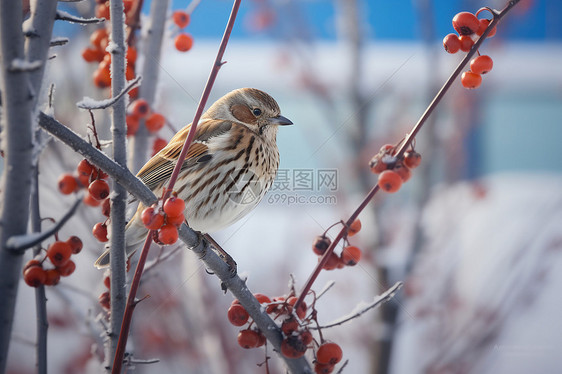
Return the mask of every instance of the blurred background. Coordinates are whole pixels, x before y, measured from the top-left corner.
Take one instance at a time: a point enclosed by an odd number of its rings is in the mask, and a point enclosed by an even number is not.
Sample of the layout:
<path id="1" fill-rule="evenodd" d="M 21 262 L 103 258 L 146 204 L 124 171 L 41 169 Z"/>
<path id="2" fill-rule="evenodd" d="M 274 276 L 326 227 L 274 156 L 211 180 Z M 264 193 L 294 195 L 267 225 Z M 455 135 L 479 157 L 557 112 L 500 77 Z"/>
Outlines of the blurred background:
<path id="1" fill-rule="evenodd" d="M 405 284 L 393 301 L 346 324 L 323 331 L 324 337 L 341 344 L 347 364 L 343 373 L 558 373 L 562 363 L 561 327 L 556 322 L 562 312 L 559 290 L 562 285 L 562 160 L 559 143 L 562 131 L 562 2 L 555 0 L 521 0 L 479 51 L 494 58 L 494 67 L 477 90 L 465 90 L 457 80 L 417 137 L 416 146 L 424 161 L 398 194 L 379 194 L 361 215 L 363 230 L 350 241 L 364 251 L 359 265 L 321 274 L 314 288 L 318 293 L 330 279 L 336 284 L 316 305 L 321 325 L 346 315 L 399 281 Z M 347 218 L 378 179 L 369 169 L 368 162 L 384 143 L 397 144 L 417 121 L 433 97 L 464 55 L 445 53 L 441 39 L 453 31 L 451 20 L 458 11 L 475 11 L 484 6 L 502 9 L 506 0 L 418 0 L 404 1 L 358 0 L 244 0 L 210 102 L 239 87 L 255 87 L 269 92 L 295 125 L 280 129 L 278 136 L 281 164 L 277 182 L 252 214 L 234 226 L 213 236 L 235 259 L 251 290 L 273 296 L 288 294 L 291 273 L 299 290 L 318 261 L 311 249 L 312 241 L 332 224 Z M 263 350 L 245 351 L 236 344 L 237 329 L 229 324 L 225 315 L 233 296 L 221 294 L 218 280 L 184 249 L 150 269 L 138 295 L 151 294 L 135 310 L 130 349 L 136 359 L 160 358 L 160 363 L 135 366 L 136 373 L 265 373 Z M 92 225 L 103 219 L 99 210 L 84 206 L 60 234 L 82 236 L 87 248 L 77 257 L 77 273 L 48 289 L 50 323 L 49 362 L 52 373 L 97 373 L 102 359 L 104 314 L 96 299 L 104 291 L 103 274 L 91 265 L 103 248 L 90 234 Z M 161 56 L 142 56 L 142 36 L 138 39 L 139 67 L 149 58 L 158 60 L 159 76 L 154 109 L 164 114 L 176 130 L 190 122 L 216 53 L 232 4 L 229 0 L 207 0 L 196 3 L 174 0 L 171 9 L 194 7 L 190 25 L 185 29 L 195 38 L 192 50 L 181 54 L 172 47 L 176 28 L 168 24 Z M 71 38 L 50 63 L 47 79 L 55 83 L 55 117 L 84 135 L 91 117 L 73 105 L 83 97 L 106 98 L 108 93 L 93 86 L 90 76 L 95 68 L 80 57 L 94 28 L 58 22 L 53 35 Z M 57 193 L 56 180 L 64 172 L 72 172 L 81 159 L 59 142 L 51 142 L 41 159 L 42 212 L 58 219 L 74 200 Z M 34 327 L 33 290 L 22 284 L 10 355 L 10 373 L 34 373 L 33 353 Z M 58 5 L 71 14 L 93 15 L 95 1 Z M 102 137 L 109 138 L 107 112 L 95 114 Z M 271 373 L 284 372 L 274 352 L 269 351 Z M 150 1 L 144 1 L 142 27 L 149 23 Z M 168 140 L 174 133 L 168 126 L 157 135 Z"/>

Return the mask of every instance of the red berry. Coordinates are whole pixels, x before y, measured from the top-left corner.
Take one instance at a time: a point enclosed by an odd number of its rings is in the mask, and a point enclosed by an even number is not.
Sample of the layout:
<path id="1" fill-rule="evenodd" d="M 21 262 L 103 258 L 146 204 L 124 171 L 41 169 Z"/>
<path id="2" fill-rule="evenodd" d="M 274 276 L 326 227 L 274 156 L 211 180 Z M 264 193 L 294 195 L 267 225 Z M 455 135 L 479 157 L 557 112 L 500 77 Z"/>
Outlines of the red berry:
<path id="1" fill-rule="evenodd" d="M 67 242 L 57 241 L 50 245 L 47 251 L 47 256 L 53 265 L 57 267 L 62 266 L 69 260 L 72 254 L 72 250 L 70 245 Z"/>
<path id="2" fill-rule="evenodd" d="M 165 244 L 169 245 L 175 243 L 178 239 L 179 235 L 176 226 L 168 224 L 162 226 L 158 233 L 158 237 L 159 241 Z"/>
<path id="3" fill-rule="evenodd" d="M 153 145 L 153 149 L 152 156 L 153 156 L 159 152 L 167 145 L 167 141 L 161 138 L 156 138 L 154 141 Z"/>
<path id="4" fill-rule="evenodd" d="M 320 256 L 323 255 L 330 245 L 331 244 L 331 240 L 327 237 L 323 235 L 322 236 L 318 236 L 315 240 L 313 244 L 313 249 L 314 253 Z"/>
<path id="5" fill-rule="evenodd" d="M 343 352 L 338 344 L 329 342 L 330 343 L 325 343 L 321 345 L 318 349 L 316 353 L 316 358 L 318 363 L 325 364 L 329 364 L 334 365 L 340 362 L 343 356 Z"/>
<path id="6" fill-rule="evenodd" d="M 478 74 L 485 74 L 492 70 L 493 65 L 493 61 L 491 57 L 487 55 L 481 55 L 472 59 L 470 63 L 470 69 L 473 73 Z"/>
<path id="7" fill-rule="evenodd" d="M 59 272 L 61 276 L 65 277 L 70 275 L 75 271 L 76 267 L 75 263 L 71 260 L 68 260 L 63 266 L 57 267 L 57 271 Z"/>
<path id="8" fill-rule="evenodd" d="M 165 125 L 166 121 L 166 119 L 162 114 L 158 113 L 153 113 L 146 119 L 145 124 L 149 132 L 154 133 L 158 131 Z"/>
<path id="9" fill-rule="evenodd" d="M 477 32 L 477 35 L 481 36 L 488 27 L 491 21 L 487 19 L 481 19 L 479 20 L 480 26 Z M 496 33 L 497 30 L 497 26 L 494 26 L 487 36 L 489 38 L 493 37 Z"/>
<path id="10" fill-rule="evenodd" d="M 143 210 L 141 215 L 141 219 L 146 228 L 150 230 L 157 230 L 161 228 L 164 223 L 164 215 L 156 213 L 154 207 L 148 207 Z"/>
<path id="11" fill-rule="evenodd" d="M 73 254 L 79 254 L 83 247 L 83 244 L 80 238 L 76 236 L 72 236 L 68 238 L 66 242 L 70 247 Z"/>
<path id="12" fill-rule="evenodd" d="M 75 177 L 69 174 L 64 174 L 59 178 L 58 185 L 59 191 L 63 194 L 67 195 L 73 193 L 78 187 L 78 183 Z"/>
<path id="13" fill-rule="evenodd" d="M 24 280 L 26 284 L 32 287 L 38 287 L 45 284 L 46 278 L 46 273 L 42 267 L 36 266 L 32 266 L 24 271 Z"/>
<path id="14" fill-rule="evenodd" d="M 422 157 L 421 159 L 421 154 L 413 150 L 410 150 L 405 152 L 404 157 L 404 162 L 405 166 L 411 169 L 418 167 L 421 163 Z"/>
<path id="15" fill-rule="evenodd" d="M 174 196 L 170 196 L 165 202 L 163 206 L 163 210 L 167 215 L 174 216 L 182 215 L 184 211 L 185 207 L 185 203 L 183 199 Z"/>
<path id="16" fill-rule="evenodd" d="M 271 303 L 271 299 L 267 296 L 263 294 L 259 293 L 255 293 L 253 296 L 255 297 L 260 304 L 267 304 Z"/>
<path id="17" fill-rule="evenodd" d="M 344 264 L 348 266 L 352 266 L 356 265 L 359 261 L 361 257 L 361 251 L 358 247 L 354 246 L 346 246 L 343 250 L 341 256 L 341 260 Z"/>
<path id="18" fill-rule="evenodd" d="M 258 343 L 256 347 L 260 347 L 266 344 L 267 339 L 266 338 L 264 334 L 259 331 L 258 332 L 258 339 L 259 337 Z"/>
<path id="19" fill-rule="evenodd" d="M 469 12 L 460 12 L 453 17 L 452 23 L 455 30 L 461 35 L 470 35 L 476 32 L 480 28 L 480 23 L 477 17 L 473 14 Z"/>
<path id="20" fill-rule="evenodd" d="M 462 86 L 468 89 L 473 89 L 477 88 L 481 85 L 482 79 L 481 75 L 470 71 L 467 71 L 462 73 L 461 80 Z"/>
<path id="21" fill-rule="evenodd" d="M 324 264 L 323 269 L 328 270 L 332 270 L 336 269 L 339 263 L 340 263 L 340 259 L 336 254 L 332 252 L 326 263 Z"/>
<path id="22" fill-rule="evenodd" d="M 303 342 L 300 336 L 291 335 L 282 341 L 281 346 L 281 352 L 285 357 L 294 359 L 302 357 L 305 354 L 307 347 Z"/>
<path id="23" fill-rule="evenodd" d="M 330 364 L 323 364 L 316 362 L 314 368 L 315 374 L 329 374 L 333 373 L 335 366 Z"/>
<path id="24" fill-rule="evenodd" d="M 135 115 L 130 114 L 126 116 L 127 134 L 127 136 L 131 136 L 135 134 L 138 130 L 139 126 L 139 118 Z"/>
<path id="25" fill-rule="evenodd" d="M 42 262 L 36 259 L 30 259 L 25 265 L 22 271 L 23 272 L 29 268 L 32 267 L 42 267 Z"/>
<path id="26" fill-rule="evenodd" d="M 184 28 L 189 25 L 190 20 L 190 16 L 187 12 L 179 10 L 174 12 L 172 15 L 173 21 L 179 28 Z"/>
<path id="27" fill-rule="evenodd" d="M 249 314 L 248 313 L 242 305 L 238 304 L 235 304 L 230 306 L 227 313 L 228 319 L 233 326 L 242 326 L 247 323 L 247 322 L 249 318 Z"/>
<path id="28" fill-rule="evenodd" d="M 461 51 L 466 52 L 470 51 L 474 43 L 473 39 L 469 36 L 465 35 L 462 35 L 459 39 L 460 43 L 460 47 Z"/>
<path id="29" fill-rule="evenodd" d="M 87 205 L 92 207 L 96 207 L 100 205 L 101 203 L 101 201 L 96 199 L 90 194 L 89 193 L 84 196 L 83 202 Z"/>
<path id="30" fill-rule="evenodd" d="M 107 39 L 108 37 L 108 33 L 105 27 L 103 27 L 98 29 L 94 30 L 90 36 L 90 43 L 94 46 L 99 49 L 101 49 L 102 45 L 102 40 Z"/>
<path id="31" fill-rule="evenodd" d="M 445 50 L 449 53 L 453 54 L 458 52 L 461 46 L 460 40 L 456 34 L 450 33 L 452 34 L 448 34 L 443 40 L 443 43 Z"/>
<path id="32" fill-rule="evenodd" d="M 348 227 L 348 236 L 351 237 L 358 233 L 361 229 L 362 225 L 360 219 L 355 219 L 352 224 Z"/>
<path id="33" fill-rule="evenodd" d="M 99 222 L 95 224 L 92 231 L 93 235 L 98 241 L 103 242 L 107 242 L 108 240 L 107 233 L 108 235 L 107 229 L 107 225 L 104 223 Z"/>
<path id="34" fill-rule="evenodd" d="M 53 286 L 59 283 L 61 275 L 57 269 L 49 269 L 45 271 L 46 278 L 44 284 L 48 286 Z"/>
<path id="35" fill-rule="evenodd" d="M 400 188 L 402 184 L 402 180 L 400 176 L 395 171 L 391 170 L 386 170 L 380 174 L 378 180 L 378 184 L 381 189 L 386 192 L 393 193 L 397 192 Z"/>
<path id="36" fill-rule="evenodd" d="M 109 67 L 105 68 L 99 68 L 94 71 L 93 76 L 93 81 L 96 87 L 101 88 L 106 88 L 111 86 L 111 76 L 110 72 Z"/>
<path id="37" fill-rule="evenodd" d="M 138 99 L 131 103 L 131 104 L 129 108 L 130 109 L 130 113 L 140 119 L 144 118 L 148 116 L 150 112 L 150 107 L 147 101 L 143 99 Z"/>
<path id="38" fill-rule="evenodd" d="M 105 2 L 107 3 L 102 3 L 97 5 L 95 10 L 95 14 L 97 18 L 104 18 L 107 20 L 111 19 L 110 18 L 110 13 L 109 2 Z"/>
<path id="39" fill-rule="evenodd" d="M 411 175 L 411 170 L 402 163 L 398 163 L 393 170 L 401 177 L 403 183 L 407 182 L 410 179 Z"/>
<path id="40" fill-rule="evenodd" d="M 313 341 L 313 337 L 311 332 L 309 330 L 305 330 L 300 333 L 301 339 L 306 346 L 307 346 Z"/>
<path id="41" fill-rule="evenodd" d="M 89 177 L 92 173 L 94 169 L 92 165 L 88 160 L 84 159 L 82 160 L 81 160 L 77 166 L 77 171 L 79 175 L 85 175 Z"/>
<path id="42" fill-rule="evenodd" d="M 111 210 L 110 199 L 105 199 L 102 204 L 102 214 L 107 217 L 108 217 L 109 219 Z"/>
<path id="43" fill-rule="evenodd" d="M 300 326 L 297 320 L 294 316 L 289 316 L 282 322 L 281 327 L 282 332 L 287 336 L 291 335 L 294 331 L 298 330 Z"/>
<path id="44" fill-rule="evenodd" d="M 82 52 L 82 58 L 87 62 L 99 62 L 103 60 L 105 54 L 103 50 L 94 48 L 85 48 Z"/>
<path id="45" fill-rule="evenodd" d="M 258 346 L 260 339 L 259 334 L 255 331 L 247 329 L 239 332 L 237 340 L 238 340 L 238 344 L 242 347 L 246 349 L 254 348 Z"/>
<path id="46" fill-rule="evenodd" d="M 105 276 L 103 281 L 104 285 L 107 289 L 110 289 L 110 278 L 109 276 Z"/>
<path id="47" fill-rule="evenodd" d="M 183 214 L 181 214 L 177 216 L 171 216 L 167 215 L 166 218 L 166 222 L 167 224 L 171 224 L 176 226 L 180 226 L 185 220 L 185 218 Z"/>
<path id="48" fill-rule="evenodd" d="M 297 315 L 301 320 L 305 318 L 307 309 L 307 304 L 303 301 L 299 306 L 298 310 L 295 311 Z M 287 299 L 287 304 L 291 306 L 295 305 L 298 298 L 294 296 L 291 297 Z"/>
<path id="49" fill-rule="evenodd" d="M 137 57 L 137 52 L 136 48 L 132 46 L 128 46 L 128 48 L 126 54 L 127 63 L 128 65 L 132 65 L 135 64 Z"/>
<path id="50" fill-rule="evenodd" d="M 94 199 L 99 200 L 103 200 L 109 196 L 110 191 L 108 183 L 104 180 L 100 179 L 96 179 L 98 180 L 95 180 L 89 185 L 88 190 L 90 194 Z"/>
<path id="51" fill-rule="evenodd" d="M 193 44 L 193 38 L 190 34 L 182 33 L 178 35 L 177 36 L 174 43 L 177 50 L 181 52 L 185 52 L 190 50 L 192 48 Z"/>
<path id="52" fill-rule="evenodd" d="M 99 296 L 99 302 L 102 307 L 107 310 L 111 309 L 110 308 L 110 295 L 108 291 L 106 291 Z"/>

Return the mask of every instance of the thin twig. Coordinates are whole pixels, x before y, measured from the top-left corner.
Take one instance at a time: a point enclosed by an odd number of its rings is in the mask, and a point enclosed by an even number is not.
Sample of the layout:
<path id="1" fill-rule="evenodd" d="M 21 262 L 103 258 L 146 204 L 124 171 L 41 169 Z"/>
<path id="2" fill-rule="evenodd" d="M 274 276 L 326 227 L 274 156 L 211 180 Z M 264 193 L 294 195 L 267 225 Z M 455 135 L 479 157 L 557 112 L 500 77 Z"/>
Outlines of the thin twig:
<path id="1" fill-rule="evenodd" d="M 375 308 L 391 300 L 399 289 L 403 286 L 403 282 L 397 282 L 390 288 L 382 294 L 376 297 L 373 302 L 364 307 L 360 310 L 349 315 L 341 318 L 326 325 L 322 326 L 315 327 L 311 327 L 311 329 L 323 329 L 338 326 L 357 318 L 374 308 Z"/>
<path id="2" fill-rule="evenodd" d="M 484 41 L 490 32 L 496 25 L 520 0 L 511 0 L 501 12 L 494 13 L 494 17 L 487 28 L 457 67 L 436 95 L 425 111 L 401 144 L 394 158 L 399 159 L 404 154 L 414 139 L 416 135 L 421 129 L 428 118 L 432 113 L 445 95 L 449 89 Z M 345 235 L 347 231 L 347 226 L 351 225 L 376 194 L 379 189 L 378 183 L 372 188 L 356 210 L 352 214 L 346 222 L 346 226 L 342 228 L 321 259 L 305 284 L 294 306 L 296 310 L 304 300 L 311 288 L 318 275 L 328 260 L 337 245 Z"/>
<path id="3" fill-rule="evenodd" d="M 36 328 L 37 340 L 35 347 L 36 351 L 36 365 L 38 374 L 47 374 L 47 338 L 48 324 L 46 303 L 45 286 L 41 285 L 35 289 Z M 31 197 L 31 205 L 30 210 L 32 231 L 38 233 L 41 231 L 41 221 L 39 197 L 39 165 L 38 162 L 34 165 L 33 176 L 33 185 Z M 41 246 L 37 245 L 34 249 L 34 255 L 41 253 Z"/>
<path id="4" fill-rule="evenodd" d="M 20 235 L 9 238 L 6 244 L 6 248 L 12 250 L 24 250 L 32 247 L 39 244 L 48 238 L 61 229 L 64 225 L 75 213 L 77 209 L 82 203 L 82 198 L 78 198 L 67 213 L 51 228 L 43 232 L 39 232 L 35 230 L 33 234 L 28 234 Z"/>
<path id="5" fill-rule="evenodd" d="M 141 83 L 142 77 L 139 75 L 134 79 L 128 82 L 128 84 L 116 95 L 108 99 L 104 100 L 97 100 L 85 97 L 75 105 L 79 108 L 89 110 L 106 109 L 112 106 L 121 99 L 121 97 Z"/>
<path id="6" fill-rule="evenodd" d="M 55 18 L 57 20 L 67 21 L 72 23 L 85 24 L 89 24 L 100 23 L 105 21 L 105 18 L 94 18 L 96 17 L 89 18 L 85 18 L 77 16 L 75 16 L 71 14 L 61 10 L 57 10 Z"/>

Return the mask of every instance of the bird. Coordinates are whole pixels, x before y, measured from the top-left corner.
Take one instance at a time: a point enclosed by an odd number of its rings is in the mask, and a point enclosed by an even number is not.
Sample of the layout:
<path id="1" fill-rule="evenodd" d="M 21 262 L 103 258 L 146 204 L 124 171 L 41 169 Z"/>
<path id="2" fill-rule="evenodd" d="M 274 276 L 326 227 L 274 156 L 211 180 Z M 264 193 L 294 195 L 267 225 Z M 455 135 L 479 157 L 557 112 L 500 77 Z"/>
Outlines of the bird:
<path id="1" fill-rule="evenodd" d="M 292 121 L 281 115 L 279 106 L 273 97 L 263 91 L 253 88 L 239 88 L 228 93 L 213 103 L 201 117 L 197 127 L 194 139 L 189 148 L 174 188 L 176 195 L 185 201 L 184 215 L 187 223 L 193 230 L 206 234 L 215 232 L 227 227 L 238 221 L 255 208 L 272 185 L 276 176 L 280 159 L 276 139 L 279 126 L 293 125 Z M 163 190 L 167 185 L 191 126 L 190 123 L 176 133 L 165 147 L 156 154 L 139 170 L 137 177 L 158 196 L 162 195 Z M 146 206 L 139 202 L 137 210 L 126 226 L 125 232 L 126 250 L 128 256 L 132 255 L 144 240 L 148 231 L 142 222 L 141 215 Z M 109 248 L 94 262 L 97 269 L 109 266 Z"/>

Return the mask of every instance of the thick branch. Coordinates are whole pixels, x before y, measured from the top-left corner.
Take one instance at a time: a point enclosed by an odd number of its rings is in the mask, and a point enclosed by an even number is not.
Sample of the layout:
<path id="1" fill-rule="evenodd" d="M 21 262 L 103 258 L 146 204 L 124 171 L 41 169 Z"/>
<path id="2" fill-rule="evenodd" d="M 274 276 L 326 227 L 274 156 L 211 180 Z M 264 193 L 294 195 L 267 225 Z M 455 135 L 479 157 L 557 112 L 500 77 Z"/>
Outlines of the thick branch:
<path id="1" fill-rule="evenodd" d="M 22 3 L 18 1 L 0 1 L 0 77 L 2 97 L 2 149 L 4 153 L 4 169 L 2 177 L 0 204 L 0 275 L 0 294 L 2 298 L 0 305 L 0 373 L 5 372 L 14 314 L 15 305 L 22 266 L 22 252 L 12 251 L 6 248 L 6 242 L 10 237 L 26 233 L 29 215 L 32 165 L 32 123 L 31 118 L 32 96 L 29 90 L 28 72 L 15 72 L 8 69 L 14 60 L 24 60 L 24 51 L 22 27 Z"/>
<path id="2" fill-rule="evenodd" d="M 110 271 L 111 275 L 110 300 L 110 316 L 109 343 L 106 350 L 108 364 L 114 355 L 118 344 L 118 331 L 120 331 L 126 304 L 126 268 L 125 237 L 127 192 L 123 186 L 113 180 L 110 217 L 111 223 L 110 254 Z M 126 91 L 125 82 L 126 84 L 125 72 L 126 64 L 125 60 L 126 48 L 124 32 L 123 0 L 110 0 L 111 44 L 110 52 L 111 56 L 111 95 L 116 98 L 112 105 L 111 121 L 112 141 L 112 149 L 115 162 L 126 169 L 127 165 L 126 122 L 125 124 L 126 104 L 123 95 Z"/>

